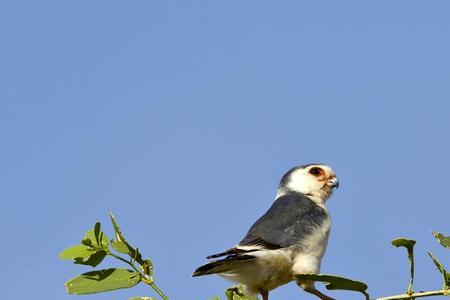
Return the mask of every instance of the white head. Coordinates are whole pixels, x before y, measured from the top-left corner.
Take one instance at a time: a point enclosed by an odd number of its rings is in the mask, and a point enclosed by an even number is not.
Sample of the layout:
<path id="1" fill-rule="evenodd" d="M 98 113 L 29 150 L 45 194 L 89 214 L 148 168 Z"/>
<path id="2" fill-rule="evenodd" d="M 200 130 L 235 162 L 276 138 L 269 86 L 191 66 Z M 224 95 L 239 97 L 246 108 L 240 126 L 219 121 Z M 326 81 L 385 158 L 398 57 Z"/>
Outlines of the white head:
<path id="1" fill-rule="evenodd" d="M 282 178 L 278 190 L 277 197 L 278 197 L 290 192 L 297 192 L 305 195 L 318 202 L 323 203 L 331 196 L 333 188 L 337 188 L 339 186 L 339 182 L 333 170 L 329 166 L 322 164 L 310 164 L 306 165 L 295 167 L 288 171 Z"/>

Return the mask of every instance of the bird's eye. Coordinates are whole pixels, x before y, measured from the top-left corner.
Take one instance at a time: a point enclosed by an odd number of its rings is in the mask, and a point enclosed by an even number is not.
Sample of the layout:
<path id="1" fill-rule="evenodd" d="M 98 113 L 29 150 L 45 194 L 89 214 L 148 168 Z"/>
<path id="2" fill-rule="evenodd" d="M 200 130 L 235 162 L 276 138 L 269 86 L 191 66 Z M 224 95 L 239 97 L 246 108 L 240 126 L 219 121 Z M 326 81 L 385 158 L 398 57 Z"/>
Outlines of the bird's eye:
<path id="1" fill-rule="evenodd" d="M 309 172 L 311 174 L 315 176 L 318 176 L 324 174 L 324 172 L 321 168 L 315 167 L 314 167 L 310 169 Z"/>

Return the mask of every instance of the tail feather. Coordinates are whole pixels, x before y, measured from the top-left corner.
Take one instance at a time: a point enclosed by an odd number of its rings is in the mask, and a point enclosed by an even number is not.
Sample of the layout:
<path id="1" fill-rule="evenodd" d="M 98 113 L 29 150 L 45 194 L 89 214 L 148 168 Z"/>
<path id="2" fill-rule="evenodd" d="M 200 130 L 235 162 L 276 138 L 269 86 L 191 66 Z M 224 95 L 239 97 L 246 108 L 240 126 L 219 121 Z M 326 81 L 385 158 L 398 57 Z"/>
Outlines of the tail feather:
<path id="1" fill-rule="evenodd" d="M 193 277 L 207 275 L 219 273 L 224 272 L 226 268 L 225 269 L 225 264 L 221 261 L 215 261 L 206 264 L 196 269 L 192 275 Z"/>
<path id="2" fill-rule="evenodd" d="M 227 255 L 229 255 L 231 251 L 229 250 L 227 250 L 227 251 L 216 254 L 210 255 L 205 258 L 209 259 L 221 257 Z"/>
<path id="3" fill-rule="evenodd" d="M 232 270 L 237 267 L 237 263 L 241 261 L 246 261 L 255 259 L 255 256 L 249 255 L 232 255 L 220 260 L 210 262 L 196 269 L 192 275 L 193 277 L 213 274 L 224 273 L 228 272 Z"/>
<path id="4" fill-rule="evenodd" d="M 234 247 L 229 249 L 224 252 L 219 253 L 207 256 L 206 258 L 209 259 L 216 258 L 229 255 L 234 255 L 243 254 L 256 251 L 259 250 L 261 250 L 261 247 L 257 247 L 253 249 L 251 248 L 247 249 L 237 248 L 239 247 Z"/>

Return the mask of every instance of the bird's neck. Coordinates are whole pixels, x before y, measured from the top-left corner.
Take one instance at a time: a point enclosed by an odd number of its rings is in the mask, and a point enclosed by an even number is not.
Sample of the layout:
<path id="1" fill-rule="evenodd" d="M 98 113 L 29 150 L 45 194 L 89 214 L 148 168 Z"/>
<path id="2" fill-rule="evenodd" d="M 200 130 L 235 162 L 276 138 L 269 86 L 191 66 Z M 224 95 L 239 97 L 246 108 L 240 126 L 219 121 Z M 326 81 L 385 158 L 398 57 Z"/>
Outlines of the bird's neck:
<path id="1" fill-rule="evenodd" d="M 322 189 L 319 191 L 314 193 L 302 194 L 304 195 L 310 199 L 319 206 L 326 210 L 327 210 L 325 206 L 326 201 L 329 199 L 332 193 L 331 189 Z M 284 187 L 280 187 L 277 192 L 276 197 L 277 198 L 281 197 L 289 193 L 296 192 Z"/>

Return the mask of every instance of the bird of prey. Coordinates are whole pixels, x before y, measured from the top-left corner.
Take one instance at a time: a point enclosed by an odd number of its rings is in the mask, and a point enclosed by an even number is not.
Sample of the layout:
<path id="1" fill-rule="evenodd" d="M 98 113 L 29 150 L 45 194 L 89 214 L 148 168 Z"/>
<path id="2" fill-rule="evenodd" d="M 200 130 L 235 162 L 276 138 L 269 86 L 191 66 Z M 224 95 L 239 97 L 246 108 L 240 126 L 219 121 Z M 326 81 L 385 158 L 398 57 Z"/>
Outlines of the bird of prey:
<path id="1" fill-rule="evenodd" d="M 263 300 L 268 300 L 269 291 L 294 280 L 305 291 L 315 295 L 324 300 L 332 299 L 316 289 L 313 282 L 296 280 L 295 275 L 308 273 L 313 274 L 319 274 L 321 261 L 326 249 L 331 225 L 331 220 L 325 204 L 332 194 L 333 189 L 340 185 L 334 171 L 329 166 L 322 164 L 309 164 L 292 168 L 282 178 L 279 185 L 275 201 L 266 213 L 253 224 L 244 238 L 235 246 L 221 253 L 208 256 L 207 259 L 215 259 L 198 268 L 194 271 L 193 276 L 217 274 L 225 278 L 245 285 L 247 292 L 254 294 L 258 293 L 262 295 Z"/>

